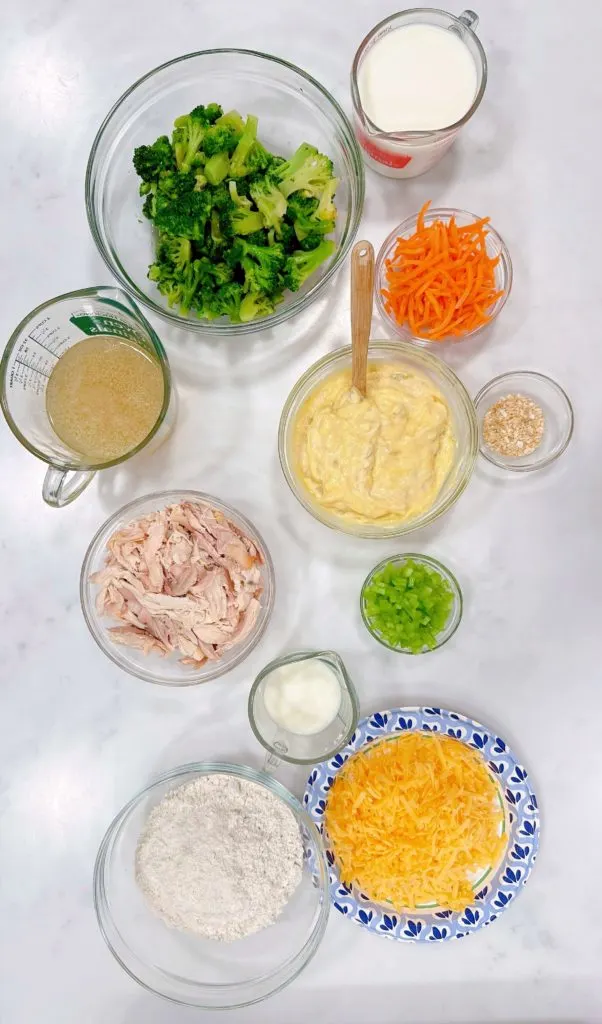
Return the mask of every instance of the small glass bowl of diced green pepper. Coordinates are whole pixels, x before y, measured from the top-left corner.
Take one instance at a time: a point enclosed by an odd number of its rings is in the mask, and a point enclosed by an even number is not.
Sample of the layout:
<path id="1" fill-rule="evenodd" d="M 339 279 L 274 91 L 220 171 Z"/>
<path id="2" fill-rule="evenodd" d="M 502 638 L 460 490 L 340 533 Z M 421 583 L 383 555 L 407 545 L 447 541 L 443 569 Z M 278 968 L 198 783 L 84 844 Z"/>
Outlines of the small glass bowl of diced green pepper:
<path id="1" fill-rule="evenodd" d="M 439 648 L 449 640 L 460 624 L 463 606 L 462 593 L 456 577 L 442 564 L 434 558 L 413 553 L 387 557 L 373 569 L 363 584 L 360 601 L 362 618 L 368 630 L 375 639 L 392 651 L 408 654 L 419 654 Z"/>

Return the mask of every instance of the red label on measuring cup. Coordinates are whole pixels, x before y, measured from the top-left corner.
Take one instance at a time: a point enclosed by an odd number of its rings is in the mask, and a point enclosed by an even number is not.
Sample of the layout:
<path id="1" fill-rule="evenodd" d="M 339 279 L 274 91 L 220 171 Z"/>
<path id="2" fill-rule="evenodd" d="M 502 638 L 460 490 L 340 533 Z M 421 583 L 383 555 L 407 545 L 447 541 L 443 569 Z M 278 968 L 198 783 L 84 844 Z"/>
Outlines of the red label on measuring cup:
<path id="1" fill-rule="evenodd" d="M 382 148 L 369 139 L 365 134 L 358 129 L 355 130 L 360 144 L 370 157 L 376 161 L 391 167 L 401 169 L 406 167 L 413 158 L 406 154 L 396 154 Z"/>

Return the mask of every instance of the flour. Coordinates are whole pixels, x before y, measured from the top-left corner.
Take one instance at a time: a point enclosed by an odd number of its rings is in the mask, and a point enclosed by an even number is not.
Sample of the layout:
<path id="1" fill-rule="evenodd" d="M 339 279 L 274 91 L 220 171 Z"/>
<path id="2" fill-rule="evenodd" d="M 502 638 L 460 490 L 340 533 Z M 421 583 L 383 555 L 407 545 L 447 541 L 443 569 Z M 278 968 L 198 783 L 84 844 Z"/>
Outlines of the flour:
<path id="1" fill-rule="evenodd" d="M 136 850 L 136 880 L 152 911 L 170 926 L 212 939 L 229 942 L 261 930 L 274 922 L 300 882 L 302 875 L 303 849 L 298 825 L 292 812 L 279 798 L 258 784 L 226 774 L 216 774 L 198 778 L 174 789 L 151 811 Z"/>

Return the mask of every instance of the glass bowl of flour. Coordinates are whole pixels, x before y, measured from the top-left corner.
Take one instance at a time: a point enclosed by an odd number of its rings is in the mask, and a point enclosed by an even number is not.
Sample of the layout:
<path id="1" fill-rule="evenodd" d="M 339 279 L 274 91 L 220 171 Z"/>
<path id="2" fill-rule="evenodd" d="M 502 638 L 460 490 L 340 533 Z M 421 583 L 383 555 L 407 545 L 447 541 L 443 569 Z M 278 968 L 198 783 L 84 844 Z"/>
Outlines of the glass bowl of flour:
<path id="1" fill-rule="evenodd" d="M 291 983 L 315 953 L 323 936 L 329 912 L 328 872 L 320 833 L 297 799 L 272 777 L 244 766 L 225 763 L 197 763 L 180 766 L 160 776 L 136 796 L 115 816 L 100 845 L 94 872 L 94 901 L 100 931 L 117 961 L 140 985 L 172 1001 L 207 1009 L 235 1008 L 258 1002 Z"/>

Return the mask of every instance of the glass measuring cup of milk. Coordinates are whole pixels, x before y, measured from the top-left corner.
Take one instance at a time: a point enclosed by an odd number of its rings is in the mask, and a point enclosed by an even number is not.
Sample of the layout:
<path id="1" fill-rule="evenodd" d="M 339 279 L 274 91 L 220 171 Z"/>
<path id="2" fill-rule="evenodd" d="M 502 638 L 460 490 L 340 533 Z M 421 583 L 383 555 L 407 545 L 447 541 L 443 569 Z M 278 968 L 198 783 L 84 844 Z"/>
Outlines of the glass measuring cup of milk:
<path id="1" fill-rule="evenodd" d="M 329 759 L 344 747 L 355 730 L 359 716 L 359 703 L 355 688 L 339 655 L 332 651 L 301 650 L 288 654 L 269 663 L 258 675 L 250 691 L 248 705 L 249 721 L 254 734 L 267 752 L 263 770 L 269 771 L 275 768 L 283 761 L 296 764 L 313 764 Z M 266 706 L 265 690 L 268 679 L 279 668 L 293 664 L 300 665 L 317 660 L 331 671 L 339 686 L 340 692 L 340 703 L 335 717 L 319 732 L 297 733 L 282 727 L 271 717 Z"/>
<path id="2" fill-rule="evenodd" d="M 351 89 L 354 114 L 354 128 L 367 165 L 387 177 L 408 178 L 423 174 L 437 163 L 451 146 L 461 128 L 472 116 L 481 102 L 487 82 L 487 62 L 484 50 L 474 31 L 478 23 L 478 16 L 472 11 L 466 10 L 458 17 L 441 10 L 417 8 L 400 12 L 381 21 L 364 39 L 356 52 L 351 73 Z M 369 115 L 375 105 L 372 96 L 367 103 L 368 77 L 375 70 L 379 80 L 372 79 L 374 89 L 383 87 L 383 68 L 370 68 L 370 63 L 379 62 L 379 48 L 384 63 L 383 39 L 387 50 L 391 48 L 390 34 L 411 26 L 413 35 L 405 35 L 407 59 L 404 63 L 401 49 L 397 67 L 403 64 L 412 81 L 406 83 L 413 91 L 415 81 L 416 97 L 431 87 L 430 105 L 433 115 L 437 109 L 436 83 L 420 81 L 422 65 L 419 59 L 419 47 L 447 43 L 440 53 L 432 53 L 435 69 L 441 76 L 441 114 L 445 122 L 448 110 L 455 110 L 453 123 L 438 126 L 414 124 L 412 114 L 423 107 L 422 102 L 413 104 L 411 94 L 399 106 L 399 130 L 393 130 L 393 123 L 380 127 Z M 444 59 L 447 55 L 458 69 L 458 81 L 447 79 Z M 433 29 L 449 31 L 467 52 L 462 52 L 458 46 L 450 47 L 450 37 L 441 38 Z M 417 60 L 414 76 L 409 65 L 413 55 Z M 462 93 L 454 98 L 453 91 L 456 86 Z M 468 57 L 461 72 L 462 57 Z M 390 63 L 391 73 L 395 75 L 395 66 Z M 448 49 L 457 50 L 455 54 L 447 53 Z M 389 61 L 395 56 L 390 50 Z M 420 27 L 426 30 L 420 37 Z M 407 130 L 409 122 L 413 130 Z"/>
<path id="3" fill-rule="evenodd" d="M 1 407 L 9 426 L 19 441 L 33 454 L 49 465 L 43 484 L 43 498 L 52 507 L 62 507 L 76 498 L 90 482 L 98 470 L 121 463 L 144 448 L 154 450 L 168 435 L 175 419 L 176 403 L 167 356 L 159 339 L 134 302 L 120 289 L 113 287 L 94 287 L 60 295 L 42 304 L 22 320 L 11 336 L 0 362 Z M 99 335 L 122 339 L 143 349 L 144 353 L 156 361 L 162 371 L 164 390 L 163 403 L 157 420 L 142 442 L 122 456 L 99 464 L 91 464 L 84 456 L 68 447 L 53 430 L 46 408 L 46 392 L 50 376 L 59 359 L 69 349 L 82 340 Z"/>

